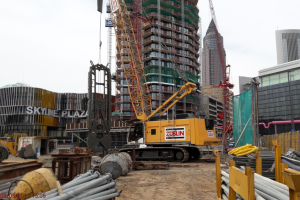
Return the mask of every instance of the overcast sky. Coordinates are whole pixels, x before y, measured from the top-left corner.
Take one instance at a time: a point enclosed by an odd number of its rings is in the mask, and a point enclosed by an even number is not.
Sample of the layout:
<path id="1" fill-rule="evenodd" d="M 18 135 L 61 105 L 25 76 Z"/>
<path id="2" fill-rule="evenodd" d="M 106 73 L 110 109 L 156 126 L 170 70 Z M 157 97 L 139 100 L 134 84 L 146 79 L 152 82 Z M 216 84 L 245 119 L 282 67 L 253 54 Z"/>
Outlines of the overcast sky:
<path id="1" fill-rule="evenodd" d="M 68 92 L 83 93 L 87 92 L 87 75 L 91 60 L 97 63 L 99 56 L 99 40 L 100 14 L 96 10 L 96 0 L 0 0 L 0 86 L 19 82 L 23 82 L 32 86 L 42 88 L 56 92 Z M 227 59 L 227 63 L 231 65 L 231 80 L 236 86 L 233 91 L 238 95 L 238 76 L 257 76 L 260 69 L 271 67 L 277 64 L 276 56 L 275 29 L 300 29 L 300 19 L 299 14 L 300 0 L 214 0 L 214 6 L 221 35 L 223 36 Z M 200 0 L 198 5 L 202 22 L 202 34 L 204 35 L 211 19 L 208 0 Z M 107 61 L 107 30 L 104 26 L 104 20 L 107 14 L 103 12 L 101 33 L 102 41 L 101 62 L 106 65 Z M 112 71 L 115 71 L 114 64 Z"/>

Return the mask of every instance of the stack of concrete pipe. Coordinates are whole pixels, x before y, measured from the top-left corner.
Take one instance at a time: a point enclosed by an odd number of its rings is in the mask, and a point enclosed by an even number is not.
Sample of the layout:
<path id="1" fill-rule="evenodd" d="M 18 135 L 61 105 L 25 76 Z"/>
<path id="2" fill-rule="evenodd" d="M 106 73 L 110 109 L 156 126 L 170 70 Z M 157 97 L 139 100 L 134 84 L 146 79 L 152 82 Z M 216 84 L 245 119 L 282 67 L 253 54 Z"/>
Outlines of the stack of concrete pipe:
<path id="1" fill-rule="evenodd" d="M 112 175 L 112 179 L 116 179 L 120 176 L 126 176 L 132 169 L 132 160 L 129 154 L 124 152 L 119 153 L 111 154 L 105 156 L 101 161 L 99 168 L 99 170 L 102 175 L 108 173 L 109 173 Z"/>
<path id="2" fill-rule="evenodd" d="M 117 191 L 116 185 L 116 181 L 112 180 L 112 175 L 108 173 L 109 174 L 102 175 L 98 172 L 94 172 L 91 170 L 86 173 L 78 176 L 73 180 L 67 183 L 61 187 L 62 193 L 60 196 L 57 189 L 52 190 L 45 193 L 46 197 L 40 199 L 55 200 L 76 200 L 80 199 L 97 200 L 106 200 L 114 198 L 119 197 L 122 191 Z M 36 198 L 30 198 L 30 200 L 38 199 Z"/>
<path id="3" fill-rule="evenodd" d="M 255 173 L 254 179 L 255 185 L 255 196 L 256 200 L 289 200 L 289 188 L 285 185 L 267 178 Z M 229 192 L 229 175 L 226 171 L 221 171 L 222 187 L 223 192 L 222 197 L 224 200 L 228 200 Z M 237 196 L 237 200 L 242 199 L 238 194 Z"/>

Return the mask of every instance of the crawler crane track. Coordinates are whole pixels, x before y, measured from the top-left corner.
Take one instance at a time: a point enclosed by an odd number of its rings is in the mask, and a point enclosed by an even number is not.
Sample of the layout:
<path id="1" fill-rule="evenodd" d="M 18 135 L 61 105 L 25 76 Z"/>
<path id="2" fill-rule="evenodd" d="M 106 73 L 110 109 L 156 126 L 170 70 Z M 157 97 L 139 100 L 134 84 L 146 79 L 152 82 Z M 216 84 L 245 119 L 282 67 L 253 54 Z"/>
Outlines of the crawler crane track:
<path id="1" fill-rule="evenodd" d="M 172 161 L 185 162 L 189 160 L 190 155 L 188 150 L 184 148 L 176 147 L 148 147 L 146 148 L 137 148 L 135 149 L 136 155 L 136 160 L 139 161 Z M 120 152 L 125 152 L 129 153 L 132 158 L 132 153 L 133 149 L 131 148 L 127 148 L 125 149 L 121 149 Z"/>

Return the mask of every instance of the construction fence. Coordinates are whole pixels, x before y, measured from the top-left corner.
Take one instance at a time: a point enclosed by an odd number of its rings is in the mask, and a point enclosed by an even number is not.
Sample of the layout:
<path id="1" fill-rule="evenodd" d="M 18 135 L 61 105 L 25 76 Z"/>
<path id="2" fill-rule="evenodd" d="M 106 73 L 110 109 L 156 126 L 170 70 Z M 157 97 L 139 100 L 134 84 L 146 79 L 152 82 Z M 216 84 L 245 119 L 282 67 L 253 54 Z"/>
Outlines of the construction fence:
<path id="1" fill-rule="evenodd" d="M 272 140 L 277 140 L 278 146 L 279 144 L 282 148 L 281 149 L 282 153 L 287 153 L 287 149 L 290 147 L 296 150 L 296 151 L 300 151 L 300 131 L 296 131 L 294 132 L 290 132 L 273 135 L 266 135 L 262 136 L 263 143 L 262 146 L 265 147 L 269 148 L 269 150 L 272 150 L 273 144 L 272 145 Z"/>
<path id="2" fill-rule="evenodd" d="M 246 145 L 247 144 L 253 144 L 253 129 L 252 122 L 251 101 L 251 89 L 245 92 L 244 92 L 239 95 L 233 96 L 233 119 L 234 139 L 237 147 Z"/>

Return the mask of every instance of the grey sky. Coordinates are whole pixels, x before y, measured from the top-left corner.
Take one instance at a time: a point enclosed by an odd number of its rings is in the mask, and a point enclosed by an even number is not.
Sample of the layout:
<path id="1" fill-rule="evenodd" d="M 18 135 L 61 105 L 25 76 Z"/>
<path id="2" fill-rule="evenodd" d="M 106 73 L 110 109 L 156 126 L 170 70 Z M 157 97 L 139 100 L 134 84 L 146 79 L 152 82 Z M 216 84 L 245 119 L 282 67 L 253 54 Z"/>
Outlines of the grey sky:
<path id="1" fill-rule="evenodd" d="M 35 87 L 39 87 L 56 92 L 87 92 L 87 74 L 89 67 L 89 61 L 93 60 L 97 64 L 99 52 L 99 14 L 96 10 L 96 0 L 0 0 L 0 70 L 0 86 L 19 82 L 23 82 Z M 234 92 L 238 95 L 238 76 L 257 76 L 258 70 L 276 65 L 275 29 L 300 29 L 299 14 L 300 0 L 254 0 L 250 1 L 240 0 L 213 0 L 220 30 L 224 39 L 227 61 L 232 67 L 231 72 L 232 82 L 236 85 Z M 211 19 L 207 0 L 201 0 L 198 4 L 202 21 L 202 33 L 205 33 Z M 104 20 L 107 15 L 105 12 L 102 16 L 102 39 L 103 43 L 101 55 L 102 63 L 107 64 L 107 30 L 104 26 Z"/>

